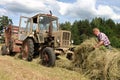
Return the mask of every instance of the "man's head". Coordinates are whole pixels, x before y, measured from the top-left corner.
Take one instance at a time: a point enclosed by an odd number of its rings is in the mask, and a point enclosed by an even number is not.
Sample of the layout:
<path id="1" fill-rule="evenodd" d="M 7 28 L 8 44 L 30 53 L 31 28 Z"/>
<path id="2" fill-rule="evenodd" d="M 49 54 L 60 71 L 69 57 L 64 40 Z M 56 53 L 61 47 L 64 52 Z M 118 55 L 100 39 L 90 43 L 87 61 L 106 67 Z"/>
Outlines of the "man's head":
<path id="1" fill-rule="evenodd" d="M 99 36 L 98 35 L 100 32 L 101 31 L 97 28 L 95 28 L 93 29 L 93 33 L 95 36 Z"/>

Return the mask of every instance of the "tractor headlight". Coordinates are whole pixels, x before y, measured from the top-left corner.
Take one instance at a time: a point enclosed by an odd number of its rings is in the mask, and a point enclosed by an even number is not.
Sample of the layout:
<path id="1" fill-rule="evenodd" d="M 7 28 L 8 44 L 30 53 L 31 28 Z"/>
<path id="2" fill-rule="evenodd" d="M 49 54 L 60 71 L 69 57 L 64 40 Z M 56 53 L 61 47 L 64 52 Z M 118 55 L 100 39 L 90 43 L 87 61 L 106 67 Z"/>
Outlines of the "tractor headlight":
<path id="1" fill-rule="evenodd" d="M 74 40 L 71 40 L 71 44 L 75 43 L 74 42 Z"/>
<path id="2" fill-rule="evenodd" d="M 60 41 L 58 38 L 57 40 L 58 44 Z"/>
<path id="3" fill-rule="evenodd" d="M 31 33 L 34 34 L 34 32 Z"/>

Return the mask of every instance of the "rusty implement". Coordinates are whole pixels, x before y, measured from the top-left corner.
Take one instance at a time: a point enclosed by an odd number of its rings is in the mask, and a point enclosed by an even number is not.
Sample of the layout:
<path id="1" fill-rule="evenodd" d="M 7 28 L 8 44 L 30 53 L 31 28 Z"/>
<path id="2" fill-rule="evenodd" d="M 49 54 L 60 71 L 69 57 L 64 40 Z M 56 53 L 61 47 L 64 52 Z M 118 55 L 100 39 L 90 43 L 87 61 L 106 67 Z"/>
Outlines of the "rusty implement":
<path id="1" fill-rule="evenodd" d="M 3 52 L 0 54 L 4 55 L 8 54 L 12 55 L 14 53 L 19 53 L 21 50 L 22 41 L 18 40 L 19 34 L 19 27 L 18 26 L 8 25 L 9 26 L 5 27 L 4 31 L 5 43 L 6 44 L 2 45 L 1 51 Z"/>

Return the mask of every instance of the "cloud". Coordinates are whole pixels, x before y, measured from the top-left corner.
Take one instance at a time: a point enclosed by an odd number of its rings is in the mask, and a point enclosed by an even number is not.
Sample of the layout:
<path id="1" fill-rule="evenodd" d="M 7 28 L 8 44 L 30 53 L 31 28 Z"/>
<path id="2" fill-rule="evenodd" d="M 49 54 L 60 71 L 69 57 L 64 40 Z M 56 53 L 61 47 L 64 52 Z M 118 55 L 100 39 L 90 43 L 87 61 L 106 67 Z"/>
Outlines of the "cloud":
<path id="1" fill-rule="evenodd" d="M 45 11 L 46 7 L 42 0 L 40 1 L 33 0 L 35 1 L 31 0 L 33 1 L 29 0 L 23 0 L 25 1 L 21 0 L 3 0 L 3 2 L 0 2 L 1 4 L 0 5 L 4 6 L 5 9 L 14 13 L 28 13 L 37 12 L 39 10 L 44 9 Z"/>
<path id="2" fill-rule="evenodd" d="M 98 0 L 77 0 L 77 2 L 73 3 L 60 3 L 60 9 L 61 7 L 60 12 L 62 15 L 66 15 L 67 17 L 67 15 L 75 18 L 86 19 L 92 19 L 90 18 L 98 17 L 111 18 L 115 20 L 119 19 L 120 21 L 120 14 L 115 13 L 114 9 L 111 7 L 107 5 L 104 5 L 100 4 L 96 6 L 96 1 Z M 117 10 L 120 10 L 120 9 L 115 7 Z"/>
<path id="3" fill-rule="evenodd" d="M 1 8 L 0 9 L 0 15 L 8 14 L 7 13 L 7 11 L 5 9 Z"/>
<path id="4" fill-rule="evenodd" d="M 92 16 L 94 15 L 94 11 L 95 11 L 94 7 L 95 3 L 96 0 L 78 0 L 74 3 L 63 3 L 61 2 L 59 3 L 60 7 L 60 12 L 62 15 L 66 15 L 74 17 L 84 18 L 88 18 Z M 90 13 L 91 15 L 91 16 L 89 15 Z"/>
<path id="5" fill-rule="evenodd" d="M 48 13 L 50 9 L 51 11 L 52 9 L 53 14 L 54 14 L 64 19 L 64 22 L 66 18 L 66 20 L 73 19 L 73 20 L 80 19 L 91 19 L 95 17 L 98 17 L 111 18 L 115 20 L 120 20 L 120 9 L 116 6 L 113 7 L 113 6 L 103 4 L 99 4 L 98 5 L 97 0 L 77 0 L 71 3 L 63 2 L 56 0 L 0 0 L 0 15 L 8 14 L 9 16 L 13 15 L 17 16 L 17 14 L 24 14 L 28 16 L 34 13 L 42 12 L 43 13 Z"/>
<path id="6" fill-rule="evenodd" d="M 115 20 L 120 19 L 120 15 L 114 12 L 112 8 L 108 6 L 104 5 L 100 5 L 98 6 L 97 15 L 103 16 L 101 17 L 111 18 Z"/>
<path id="7" fill-rule="evenodd" d="M 111 7 L 116 11 L 119 11 L 120 13 L 120 7 L 114 6 Z"/>

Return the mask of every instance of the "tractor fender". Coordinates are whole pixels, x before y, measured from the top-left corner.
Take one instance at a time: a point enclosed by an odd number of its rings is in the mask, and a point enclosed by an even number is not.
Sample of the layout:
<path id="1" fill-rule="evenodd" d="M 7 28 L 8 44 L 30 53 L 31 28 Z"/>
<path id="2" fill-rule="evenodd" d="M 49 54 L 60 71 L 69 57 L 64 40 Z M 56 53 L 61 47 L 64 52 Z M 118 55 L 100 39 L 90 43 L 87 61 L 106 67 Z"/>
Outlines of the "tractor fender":
<path id="1" fill-rule="evenodd" d="M 23 42 L 27 40 L 28 39 L 34 40 L 32 41 L 35 43 L 37 43 L 37 40 L 34 39 L 32 35 L 30 38 L 30 36 L 26 38 Z"/>

